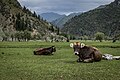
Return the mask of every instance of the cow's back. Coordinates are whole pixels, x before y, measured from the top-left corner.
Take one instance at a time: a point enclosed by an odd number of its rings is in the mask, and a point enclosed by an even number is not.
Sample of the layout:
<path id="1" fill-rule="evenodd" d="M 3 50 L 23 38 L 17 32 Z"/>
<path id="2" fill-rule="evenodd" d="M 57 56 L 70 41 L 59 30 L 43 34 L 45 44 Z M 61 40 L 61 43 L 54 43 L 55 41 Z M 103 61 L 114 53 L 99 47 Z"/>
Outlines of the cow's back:
<path id="1" fill-rule="evenodd" d="M 51 53 L 56 51 L 56 49 L 53 45 L 52 47 L 44 48 L 39 48 L 34 51 L 34 55 L 48 55 L 53 54 Z M 54 47 L 54 48 L 53 49 L 53 47 Z"/>
<path id="2" fill-rule="evenodd" d="M 97 48 L 89 46 L 85 46 L 81 51 L 83 56 L 85 56 L 82 58 L 86 59 L 91 57 L 92 59 L 91 54 L 93 54 L 94 61 L 101 61 L 102 57 L 102 54 L 101 53 Z"/>
<path id="3" fill-rule="evenodd" d="M 83 59 L 90 58 L 92 53 L 94 53 L 94 48 L 90 46 L 86 46 L 82 48 L 81 48 L 79 53 L 83 56 Z"/>

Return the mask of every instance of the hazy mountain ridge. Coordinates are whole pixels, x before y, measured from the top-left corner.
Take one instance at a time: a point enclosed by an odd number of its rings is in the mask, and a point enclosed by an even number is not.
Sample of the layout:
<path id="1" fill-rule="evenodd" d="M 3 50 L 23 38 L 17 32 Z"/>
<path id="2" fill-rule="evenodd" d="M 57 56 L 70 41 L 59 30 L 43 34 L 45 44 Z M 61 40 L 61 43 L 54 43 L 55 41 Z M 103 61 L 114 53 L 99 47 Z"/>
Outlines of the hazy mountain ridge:
<path id="1" fill-rule="evenodd" d="M 63 26 L 66 22 L 72 18 L 81 14 L 82 13 L 72 13 L 67 16 L 62 17 L 57 19 L 53 21 L 52 20 L 52 24 L 60 28 L 63 28 Z"/>
<path id="2" fill-rule="evenodd" d="M 55 20 L 64 16 L 67 16 L 65 15 L 61 15 L 57 13 L 49 12 L 40 14 L 42 16 L 40 17 L 44 17 L 42 18 L 48 21 L 51 22 Z"/>

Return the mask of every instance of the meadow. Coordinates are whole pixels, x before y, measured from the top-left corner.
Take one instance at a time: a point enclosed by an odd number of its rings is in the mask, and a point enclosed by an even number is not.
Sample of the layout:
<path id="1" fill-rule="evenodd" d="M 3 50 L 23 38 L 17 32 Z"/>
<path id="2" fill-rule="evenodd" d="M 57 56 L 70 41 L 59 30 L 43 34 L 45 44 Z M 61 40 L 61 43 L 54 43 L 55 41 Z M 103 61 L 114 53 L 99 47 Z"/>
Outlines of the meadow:
<path id="1" fill-rule="evenodd" d="M 0 42 L 0 80 L 120 80 L 120 60 L 103 60 L 99 62 L 87 63 L 80 63 L 76 62 L 76 61 L 78 57 L 73 54 L 73 49 L 69 47 L 70 42 L 52 42 L 54 43 L 46 42 L 34 41 L 31 41 L 27 42 Z M 97 42 L 93 41 L 81 41 L 88 45 L 97 47 L 103 54 L 109 53 L 108 54 L 116 55 L 120 56 L 120 41 L 118 41 L 115 43 L 113 43 L 110 41 Z M 57 50 L 54 54 L 54 55 L 47 56 L 33 55 L 33 51 L 37 48 L 42 47 L 48 47 L 53 45 L 56 46 Z M 70 41 L 73 42 L 75 41 Z"/>

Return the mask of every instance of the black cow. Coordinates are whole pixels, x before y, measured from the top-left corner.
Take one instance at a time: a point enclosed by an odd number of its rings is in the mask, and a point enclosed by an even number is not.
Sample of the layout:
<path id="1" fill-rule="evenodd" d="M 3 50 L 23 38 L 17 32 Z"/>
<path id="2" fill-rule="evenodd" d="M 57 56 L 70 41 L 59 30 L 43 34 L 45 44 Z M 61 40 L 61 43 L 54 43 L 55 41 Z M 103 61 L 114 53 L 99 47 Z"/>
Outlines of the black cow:
<path id="1" fill-rule="evenodd" d="M 80 62 L 87 62 L 100 61 L 102 59 L 102 55 L 100 51 L 96 48 L 94 47 L 88 46 L 82 43 L 77 42 L 75 43 L 71 43 L 70 46 L 71 47 L 74 49 L 74 54 L 80 57 L 79 58 L 77 61 Z"/>
<path id="2" fill-rule="evenodd" d="M 53 55 L 52 52 L 56 52 L 56 48 L 53 46 L 51 47 L 45 48 L 41 48 L 37 49 L 34 51 L 34 55 Z"/>

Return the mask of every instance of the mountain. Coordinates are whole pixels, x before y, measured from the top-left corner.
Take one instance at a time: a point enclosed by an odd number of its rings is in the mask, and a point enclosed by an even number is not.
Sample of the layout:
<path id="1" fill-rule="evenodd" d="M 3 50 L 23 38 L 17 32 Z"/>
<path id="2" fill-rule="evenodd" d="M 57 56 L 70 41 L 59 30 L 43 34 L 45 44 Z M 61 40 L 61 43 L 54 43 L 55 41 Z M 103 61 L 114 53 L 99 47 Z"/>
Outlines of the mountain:
<path id="1" fill-rule="evenodd" d="M 81 14 L 81 15 L 76 16 L 67 22 L 62 29 L 62 32 L 67 33 L 69 33 L 77 36 L 81 36 L 86 35 L 90 37 L 95 36 L 93 35 L 97 32 L 103 32 L 106 36 L 110 36 L 110 37 L 120 33 L 120 0 L 115 0 L 115 1 L 110 3 L 110 4 L 102 6 L 97 8 Z"/>
<path id="2" fill-rule="evenodd" d="M 44 17 L 42 18 L 48 21 L 48 22 L 52 22 L 52 21 L 64 16 L 67 16 L 65 15 L 61 15 L 56 13 L 50 12 L 46 13 L 39 14 L 42 16 L 40 17 Z"/>
<path id="3" fill-rule="evenodd" d="M 40 15 L 37 15 L 35 12 L 33 13 L 28 9 L 24 6 L 23 8 L 17 0 L 0 0 L 0 40 L 7 40 L 13 38 L 11 39 L 15 38 L 13 39 L 19 38 L 17 39 L 22 40 L 24 39 L 22 38 L 27 39 L 25 38 L 29 36 L 29 38 L 34 39 L 43 39 L 47 40 L 45 39 L 50 38 L 52 37 L 50 36 L 59 37 L 57 36 L 62 37 L 58 35 L 57 34 L 59 30 L 51 24 L 48 22 L 47 22 L 40 17 Z M 27 34 L 30 33 L 30 35 Z"/>
<path id="4" fill-rule="evenodd" d="M 60 28 L 63 28 L 63 26 L 66 22 L 72 18 L 81 14 L 82 13 L 72 13 L 67 16 L 64 16 L 57 19 L 51 22 L 52 24 Z"/>

